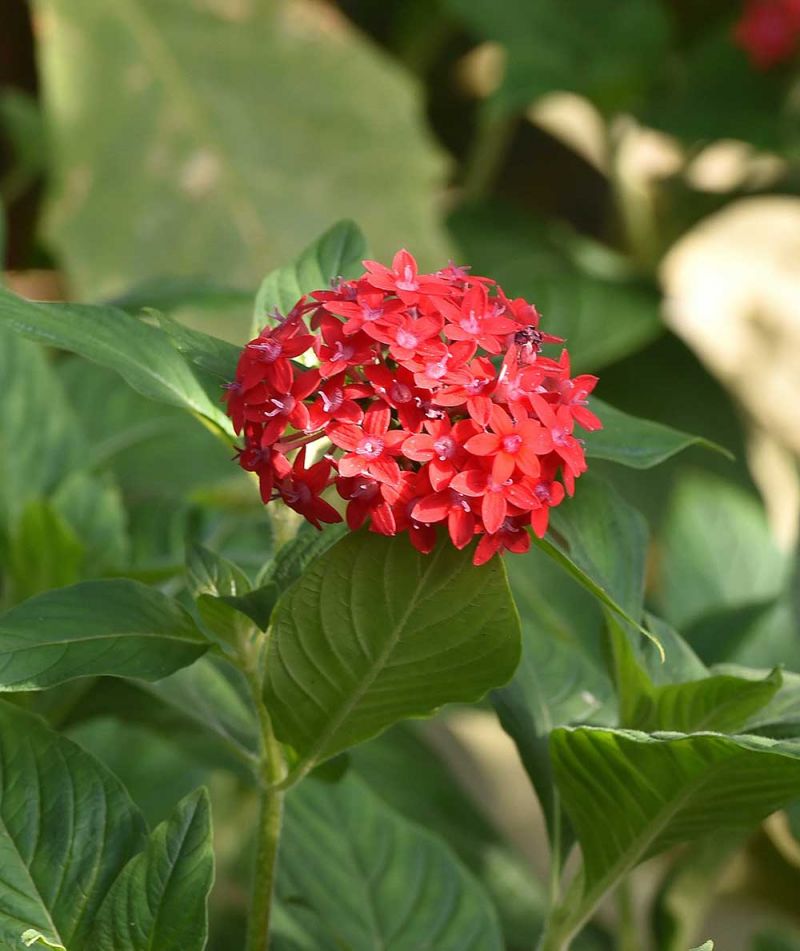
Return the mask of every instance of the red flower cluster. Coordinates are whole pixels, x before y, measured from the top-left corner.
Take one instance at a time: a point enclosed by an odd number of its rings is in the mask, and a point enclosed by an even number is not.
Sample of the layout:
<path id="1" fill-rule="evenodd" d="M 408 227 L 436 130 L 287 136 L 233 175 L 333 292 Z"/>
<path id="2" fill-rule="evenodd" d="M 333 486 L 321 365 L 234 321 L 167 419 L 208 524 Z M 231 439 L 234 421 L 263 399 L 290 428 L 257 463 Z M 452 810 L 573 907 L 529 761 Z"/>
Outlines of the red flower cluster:
<path id="1" fill-rule="evenodd" d="M 793 58 L 800 48 L 800 0 L 746 0 L 745 9 L 735 28 L 735 40 L 746 51 L 755 67 L 764 70 L 768 69 Z"/>
<path id="2" fill-rule="evenodd" d="M 320 529 L 320 523 L 341 521 L 340 514 L 321 494 L 332 485 L 345 504 L 347 525 L 354 531 L 369 520 L 371 530 L 388 536 L 407 531 L 415 547 L 426 554 L 433 549 L 440 523 L 460 550 L 481 535 L 473 560 L 480 565 L 502 548 L 521 553 L 530 548 L 529 525 L 541 537 L 546 531 L 550 507 L 558 505 L 586 467 L 582 445 L 572 432 L 576 423 L 589 431 L 602 425 L 585 403 L 597 379 L 586 374 L 572 378 L 566 349 L 557 360 L 541 355 L 541 343 L 562 341 L 539 332 L 537 310 L 521 298 L 509 299 L 494 282 L 452 265 L 433 274 L 420 274 L 413 256 L 400 250 L 390 268 L 369 260 L 362 276 L 307 295 L 245 347 L 226 397 L 236 431 L 245 438 L 238 456 L 242 468 L 257 473 L 264 503 L 279 498 Z M 307 447 L 325 438 L 328 452 L 308 466 Z M 313 355 L 313 369 L 293 361 L 304 354 Z"/>

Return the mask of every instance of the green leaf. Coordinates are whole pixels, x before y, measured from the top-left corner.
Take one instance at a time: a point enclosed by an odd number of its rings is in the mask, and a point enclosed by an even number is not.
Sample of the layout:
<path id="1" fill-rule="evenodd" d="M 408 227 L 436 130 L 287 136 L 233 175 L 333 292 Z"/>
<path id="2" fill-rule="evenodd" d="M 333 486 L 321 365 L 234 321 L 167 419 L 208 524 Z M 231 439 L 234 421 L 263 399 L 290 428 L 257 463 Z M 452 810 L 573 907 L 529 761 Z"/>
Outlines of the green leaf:
<path id="1" fill-rule="evenodd" d="M 541 330 L 564 337 L 569 348 L 574 371 L 596 370 L 642 348 L 664 331 L 659 312 L 660 300 L 654 289 L 631 280 L 618 279 L 589 271 L 584 265 L 574 260 L 569 247 L 558 241 L 540 221 L 499 204 L 486 204 L 461 209 L 448 219 L 448 225 L 466 260 L 477 274 L 487 274 L 499 282 L 510 296 L 521 295 L 536 305 L 542 315 Z"/>
<path id="2" fill-rule="evenodd" d="M 711 733 L 649 735 L 635 732 L 588 727 L 555 729 L 551 741 L 551 756 L 563 803 L 581 846 L 584 870 L 574 881 L 559 912 L 556 933 L 565 939 L 589 915 L 603 895 L 638 863 L 672 846 L 702 837 L 712 827 L 716 836 L 755 825 L 768 815 L 800 795 L 800 745 L 754 737 L 729 737 Z"/>
<path id="3" fill-rule="evenodd" d="M 422 556 L 403 539 L 388 539 L 365 531 L 345 537 L 315 562 L 281 599 L 274 613 L 264 693 L 278 738 L 293 745 L 302 758 L 293 775 L 301 775 L 317 763 L 374 735 L 403 718 L 430 715 L 446 702 L 472 702 L 511 677 L 520 657 L 519 624 L 500 558 L 476 569 L 471 563 L 471 554 L 441 543 L 431 556 Z"/>
<path id="4" fill-rule="evenodd" d="M 500 951 L 503 945 L 493 908 L 480 888 L 444 843 L 394 812 L 352 774 L 334 786 L 310 778 L 289 794 L 286 806 L 286 825 L 281 847 L 277 894 L 289 917 L 311 918 L 333 947 L 346 947 L 354 951 L 368 951 L 380 947 L 397 947 L 443 951 Z"/>
<path id="5" fill-rule="evenodd" d="M 122 866 L 142 847 L 146 835 L 143 821 L 117 777 L 72 742 L 50 731 L 40 719 L 6 703 L 0 704 L 0 934 L 2 946 L 17 948 L 24 933 L 29 943 L 38 940 L 54 948 L 83 948 L 98 908 Z"/>
<path id="6" fill-rule="evenodd" d="M 314 559 L 320 557 L 349 531 L 344 523 L 328 525 L 321 531 L 317 531 L 308 522 L 303 522 L 296 535 L 280 547 L 273 558 L 266 566 L 259 579 L 259 584 L 274 584 L 280 591 L 284 591 L 300 577 L 305 569 Z"/>
<path id="7" fill-rule="evenodd" d="M 349 754 L 350 768 L 393 809 L 444 839 L 486 890 L 497 911 L 507 944 L 512 948 L 529 946 L 534 935 L 540 931 L 546 914 L 547 901 L 544 887 L 521 854 L 501 836 L 472 797 L 466 784 L 447 767 L 453 756 L 467 755 L 450 733 L 446 735 L 447 745 L 443 747 L 442 733 L 429 734 L 424 728 L 427 724 L 411 722 L 396 725 L 379 737 L 355 748 Z"/>
<path id="8" fill-rule="evenodd" d="M 4 600 L 15 603 L 24 600 L 51 588 L 73 584 L 79 580 L 84 559 L 84 549 L 72 529 L 49 502 L 32 500 L 28 503 L 13 527 L 9 540 L 8 563 L 10 593 L 6 594 Z"/>
<path id="9" fill-rule="evenodd" d="M 112 716 L 127 722 L 138 724 L 174 742 L 204 763 L 241 771 L 242 764 L 251 770 L 258 747 L 257 717 L 242 674 L 228 663 L 212 655 L 205 655 L 192 665 L 154 683 L 99 679 L 70 713 L 67 724 L 71 726 L 92 719 Z"/>
<path id="10" fill-rule="evenodd" d="M 76 471 L 67 477 L 59 486 L 52 498 L 52 504 L 79 538 L 84 550 L 82 577 L 98 576 L 109 570 L 119 570 L 127 564 L 129 557 L 129 540 L 127 536 L 127 516 L 119 488 L 109 472 L 97 477 L 84 471 Z M 49 587 L 62 586 L 68 582 L 60 582 Z"/>
<path id="11" fill-rule="evenodd" d="M 693 949 L 690 951 L 713 951 L 715 946 L 713 940 L 707 940 L 704 944 Z"/>
<path id="12" fill-rule="evenodd" d="M 79 677 L 104 674 L 157 680 L 194 661 L 208 649 L 208 643 L 197 630 L 190 617 L 177 602 L 156 590 L 128 579 L 86 582 L 38 595 L 0 616 L 0 690 L 13 691 L 45 688 Z"/>
<path id="13" fill-rule="evenodd" d="M 137 319 L 118 308 L 75 304 L 38 303 L 23 299 L 0 287 L 0 328 L 8 328 L 28 338 L 70 351 L 109 368 L 120 374 L 131 387 L 149 398 L 192 411 L 207 419 L 226 433 L 232 433 L 230 422 L 220 407 L 211 402 L 202 386 L 164 332 Z"/>
<path id="14" fill-rule="evenodd" d="M 660 423 L 631 416 L 591 396 L 589 406 L 599 417 L 603 423 L 603 429 L 582 434 L 587 457 L 607 460 L 637 469 L 647 469 L 660 464 L 680 452 L 695 445 L 717 452 L 732 458 L 727 450 L 701 437 L 682 432 Z"/>
<path id="15" fill-rule="evenodd" d="M 207 935 L 207 899 L 213 879 L 213 861 L 209 801 L 205 790 L 200 790 L 179 803 L 172 816 L 153 831 L 144 850 L 130 861 L 117 878 L 97 914 L 88 944 L 97 951 L 188 951 L 204 951 Z"/>
<path id="16" fill-rule="evenodd" d="M 320 289 L 328 289 L 331 281 L 339 277 L 354 278 L 362 272 L 361 262 L 368 255 L 365 238 L 355 223 L 350 221 L 340 221 L 309 246 L 290 264 L 271 272 L 263 281 L 256 296 L 253 319 L 253 333 L 258 334 L 275 310 L 286 316 L 302 295 Z"/>
<path id="17" fill-rule="evenodd" d="M 535 4 L 514 0 L 493 3 L 488 0 L 447 0 L 447 5 L 482 37 L 504 43 L 508 56 L 506 74 L 496 98 L 509 110 L 519 110 L 544 93 L 566 90 L 584 95 L 609 112 L 628 110 L 639 102 L 653 75 L 653 63 L 659 61 L 666 51 L 670 29 L 666 12 L 656 0 L 538 0 Z M 602 23 L 602 31 L 591 28 Z"/>
<path id="18" fill-rule="evenodd" d="M 173 0 L 127 0 L 120 5 L 39 0 L 36 14 L 49 24 L 39 48 L 43 94 L 54 143 L 54 183 L 48 233 L 80 299 L 95 299 L 121 293 L 136 282 L 164 275 L 212 279 L 243 288 L 255 288 L 263 275 L 343 216 L 353 217 L 363 225 L 379 258 L 388 258 L 403 244 L 438 267 L 447 259 L 434 199 L 445 179 L 445 161 L 425 129 L 421 93 L 413 79 L 334 11 L 258 0 L 232 9 Z"/>
<path id="19" fill-rule="evenodd" d="M 43 349 L 3 329 L 2 320 L 3 301 L 9 294 L 0 287 L 0 378 L 3 382 L 3 410 L 0 416 L 0 528 L 4 527 L 32 500 L 49 494 L 69 471 L 81 463 L 85 450 L 84 438 L 57 376 L 46 360 Z"/>
<path id="20" fill-rule="evenodd" d="M 241 348 L 229 342 L 183 325 L 176 320 L 164 314 L 156 313 L 156 317 L 162 329 L 171 339 L 176 348 L 194 365 L 215 379 L 218 383 L 230 381 L 234 379 Z"/>
<path id="21" fill-rule="evenodd" d="M 615 723 L 613 689 L 601 658 L 603 642 L 602 614 L 593 597 L 541 550 L 533 547 L 529 552 L 506 560 L 512 593 L 521 617 L 523 648 L 521 662 L 509 684 L 492 692 L 491 699 L 503 728 L 515 742 L 521 759 L 541 802 L 551 836 L 554 831 L 556 810 L 548 747 L 549 734 L 555 726 L 579 722 Z"/>

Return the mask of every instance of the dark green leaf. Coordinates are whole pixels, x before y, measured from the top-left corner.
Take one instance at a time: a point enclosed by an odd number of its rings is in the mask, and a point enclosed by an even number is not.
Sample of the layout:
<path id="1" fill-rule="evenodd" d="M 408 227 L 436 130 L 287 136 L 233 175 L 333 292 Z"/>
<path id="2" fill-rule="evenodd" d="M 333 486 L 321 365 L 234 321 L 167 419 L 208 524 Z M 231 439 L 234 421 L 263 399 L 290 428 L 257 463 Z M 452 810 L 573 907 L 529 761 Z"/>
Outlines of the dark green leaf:
<path id="1" fill-rule="evenodd" d="M 280 858 L 278 895 L 289 918 L 311 919 L 334 947 L 345 947 L 354 951 L 372 951 L 380 947 L 403 947 L 423 951 L 499 951 L 503 946 L 494 911 L 484 893 L 443 842 L 393 812 L 352 774 L 334 786 L 309 778 L 288 795 L 285 829 Z"/>
<path id="2" fill-rule="evenodd" d="M 4 702 L 0 706 L 0 943 L 15 949 L 27 931 L 29 944 L 38 937 L 48 946 L 63 949 L 84 948 L 97 911 L 122 866 L 143 847 L 145 839 L 144 822 L 117 777 L 72 742 L 50 731 L 40 719 Z"/>
<path id="3" fill-rule="evenodd" d="M 208 643 L 197 630 L 190 617 L 177 602 L 156 590 L 129 580 L 89 581 L 47 592 L 29 600 L 0 616 L 0 691 L 41 689 L 79 677 L 106 674 L 157 680 L 194 661 L 208 649 Z"/>
<path id="4" fill-rule="evenodd" d="M 180 802 L 171 817 L 152 832 L 144 851 L 131 860 L 116 880 L 97 913 L 90 939 L 90 947 L 99 951 L 204 951 L 207 934 L 207 899 L 213 877 L 213 859 L 209 804 L 206 791 L 198 791 Z"/>
<path id="5" fill-rule="evenodd" d="M 52 499 L 53 505 L 78 537 L 84 549 L 82 572 L 83 577 L 97 576 L 108 570 L 119 570 L 126 565 L 129 557 L 129 541 L 127 535 L 127 516 L 119 489 L 109 472 L 99 477 L 81 470 L 69 475 L 59 486 Z M 49 587 L 60 586 L 70 582 L 62 582 Z"/>
<path id="6" fill-rule="evenodd" d="M 535 3 L 513 0 L 493 3 L 488 0 L 448 0 L 448 6 L 482 37 L 504 43 L 508 53 L 506 74 L 497 96 L 505 108 L 519 110 L 544 93 L 565 90 L 585 95 L 601 108 L 612 112 L 629 109 L 637 104 L 653 75 L 653 65 L 666 51 L 670 30 L 666 12 L 658 0 L 539 0 Z"/>
<path id="7" fill-rule="evenodd" d="M 0 328 L 7 328 L 31 339 L 74 352 L 119 373 L 130 386 L 149 398 L 195 412 L 209 420 L 225 432 L 232 433 L 230 422 L 222 409 L 211 401 L 184 359 L 173 346 L 164 332 L 139 320 L 116 308 L 75 304 L 38 303 L 21 298 L 0 287 Z"/>
<path id="8" fill-rule="evenodd" d="M 616 409 L 592 396 L 589 402 L 590 407 L 603 422 L 603 429 L 582 434 L 587 457 L 609 460 L 636 469 L 648 469 L 665 461 L 680 452 L 694 445 L 729 455 L 725 449 L 701 437 L 688 434 L 656 422 L 635 417 Z"/>
<path id="9" fill-rule="evenodd" d="M 162 329 L 171 339 L 176 347 L 192 364 L 208 374 L 217 381 L 217 385 L 234 379 L 241 348 L 226 341 L 183 325 L 165 314 L 158 314 L 157 318 Z M 218 396 L 222 396 L 222 391 L 218 389 Z"/>
<path id="10" fill-rule="evenodd" d="M 280 601 L 275 613 L 266 674 L 266 698 L 278 737 L 291 745 L 302 755 L 297 774 L 407 717 L 429 715 L 446 702 L 474 701 L 510 678 L 519 660 L 519 623 L 499 558 L 478 569 L 471 564 L 471 554 L 441 543 L 431 556 L 422 556 L 402 539 L 389 539 L 365 532 L 347 536 L 316 561 Z"/>

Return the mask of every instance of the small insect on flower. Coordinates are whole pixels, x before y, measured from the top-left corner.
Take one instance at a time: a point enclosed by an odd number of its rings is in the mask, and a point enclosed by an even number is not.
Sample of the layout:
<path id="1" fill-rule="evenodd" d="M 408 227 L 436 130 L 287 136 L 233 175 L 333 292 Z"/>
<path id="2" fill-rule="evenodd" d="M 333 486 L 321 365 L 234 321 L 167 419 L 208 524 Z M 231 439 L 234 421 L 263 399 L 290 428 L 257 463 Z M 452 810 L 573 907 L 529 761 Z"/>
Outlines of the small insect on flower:
<path id="1" fill-rule="evenodd" d="M 586 374 L 571 378 L 568 351 L 555 358 L 543 354 L 544 345 L 564 342 L 540 330 L 537 308 L 522 298 L 510 299 L 495 282 L 454 265 L 422 275 L 412 254 L 401 249 L 389 267 L 367 260 L 365 273 L 353 281 L 339 280 L 300 299 L 286 317 L 280 316 L 242 349 L 235 380 L 225 388 L 228 412 L 243 442 L 237 457 L 241 467 L 257 474 L 265 504 L 280 499 L 316 526 L 344 519 L 353 531 L 368 523 L 370 530 L 387 536 L 405 532 L 416 549 L 428 554 L 440 539 L 461 548 L 478 538 L 473 560 L 479 565 L 501 551 L 524 552 L 530 546 L 530 531 L 541 537 L 547 530 L 549 511 L 574 491 L 575 480 L 587 469 L 582 445 L 573 427 L 594 430 L 602 424 L 586 405 L 597 378 Z"/>

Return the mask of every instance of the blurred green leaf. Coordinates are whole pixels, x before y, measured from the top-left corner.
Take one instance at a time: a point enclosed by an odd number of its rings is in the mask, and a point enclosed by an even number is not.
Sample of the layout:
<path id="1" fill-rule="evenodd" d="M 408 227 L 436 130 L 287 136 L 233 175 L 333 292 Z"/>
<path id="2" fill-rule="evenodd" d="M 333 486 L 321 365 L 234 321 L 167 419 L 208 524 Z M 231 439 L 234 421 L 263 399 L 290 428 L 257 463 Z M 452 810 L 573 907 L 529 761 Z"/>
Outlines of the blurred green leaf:
<path id="1" fill-rule="evenodd" d="M 49 494 L 66 474 L 81 463 L 86 450 L 83 435 L 57 376 L 47 362 L 43 349 L 0 327 L 0 379 L 3 385 L 3 410 L 0 416 L 0 527 L 8 525 L 9 520 L 20 512 L 29 501 Z M 6 293 L 0 287 L 0 326 L 3 303 Z"/>
<path id="2" fill-rule="evenodd" d="M 214 278 L 237 287 L 255 288 L 267 269 L 278 265 L 336 219 L 350 215 L 362 223 L 378 256 L 387 258 L 403 243 L 431 264 L 447 259 L 432 202 L 443 175 L 443 160 L 423 130 L 421 104 L 412 80 L 330 8 L 297 2 L 286 4 L 257 0 L 229 9 L 174 0 L 129 0 L 113 6 L 80 0 L 67 4 L 38 0 L 37 11 L 49 28 L 42 33 L 40 57 L 46 107 L 55 143 L 55 186 L 49 230 L 80 298 L 117 295 L 136 282 L 164 275 Z"/>
<path id="3" fill-rule="evenodd" d="M 291 264 L 283 266 L 267 275 L 256 294 L 252 331 L 254 335 L 260 332 L 274 310 L 286 316 L 302 295 L 320 289 L 328 289 L 331 281 L 339 277 L 350 278 L 358 276 L 362 271 L 361 261 L 367 256 L 366 240 L 356 224 L 350 221 L 343 221 L 336 224 L 303 251 Z"/>
<path id="4" fill-rule="evenodd" d="M 37 690 L 81 677 L 109 674 L 155 680 L 193 662 L 209 648 L 189 616 L 177 602 L 156 590 L 129 580 L 88 581 L 39 594 L 0 616 L 0 690 Z"/>
<path id="5" fill-rule="evenodd" d="M 166 334 L 118 309 L 110 307 L 73 304 L 38 303 L 24 299 L 0 288 L 0 327 L 11 329 L 26 337 L 77 353 L 120 374 L 130 386 L 149 398 L 195 412 L 209 420 L 224 432 L 232 433 L 230 423 L 222 409 L 213 404 L 183 358 L 172 345 Z"/>
<path id="6" fill-rule="evenodd" d="M 122 866 L 145 844 L 145 824 L 117 777 L 72 742 L 50 731 L 40 719 L 4 702 L 0 706 L 0 759 L 14 767 L 0 771 L 0 851 L 2 855 L 2 875 L 0 879 L 0 940 L 7 948 L 19 947 L 23 932 L 36 932 L 45 943 L 57 948 L 84 947 L 99 907 Z"/>
<path id="7" fill-rule="evenodd" d="M 481 888 L 442 841 L 395 813 L 352 774 L 333 786 L 309 778 L 287 796 L 285 832 L 281 848 L 277 895 L 288 918 L 308 922 L 326 937 L 325 948 L 347 947 L 353 951 L 370 951 L 377 947 L 435 948 L 439 951 L 463 951 L 467 948 L 496 951 L 504 948 L 494 910 Z"/>
<path id="8" fill-rule="evenodd" d="M 477 568 L 471 564 L 471 553 L 442 544 L 427 558 L 404 541 L 361 532 L 346 536 L 313 563 L 281 599 L 275 612 L 266 668 L 265 697 L 278 738 L 291 744 L 301 756 L 296 775 L 407 717 L 429 715 L 445 703 L 475 700 L 511 677 L 519 660 L 519 625 L 500 559 Z"/>
<path id="9" fill-rule="evenodd" d="M 522 0 L 447 0 L 447 5 L 483 38 L 504 44 L 508 55 L 506 73 L 497 95 L 500 104 L 509 110 L 521 110 L 533 100 L 548 92 L 569 91 L 585 95 L 602 109 L 611 112 L 629 109 L 638 104 L 653 75 L 653 66 L 666 52 L 671 27 L 666 12 L 658 0 L 537 0 L 536 4 Z"/>
<path id="10" fill-rule="evenodd" d="M 126 565 L 129 557 L 129 541 L 127 535 L 127 517 L 119 489 L 109 472 L 97 477 L 84 471 L 78 471 L 68 476 L 60 485 L 53 496 L 52 503 L 80 540 L 84 550 L 82 576 L 88 578 L 103 574 L 106 570 L 119 569 Z M 49 587 L 63 586 L 67 581 Z"/>
<path id="11" fill-rule="evenodd" d="M 796 148 L 798 141 L 798 106 L 791 93 L 791 77 L 782 69 L 765 70 L 754 67 L 745 53 L 734 41 L 734 17 L 729 14 L 689 46 L 671 57 L 670 67 L 643 112 L 644 122 L 694 144 L 720 139 L 736 139 L 751 143 L 759 148 L 779 151 Z"/>
<path id="12" fill-rule="evenodd" d="M 126 865 L 107 894 L 94 919 L 89 945 L 97 951 L 149 951 L 154 948 L 164 951 L 204 951 L 207 937 L 207 898 L 212 884 L 214 863 L 211 838 L 210 807 L 206 790 L 200 790 L 180 802 L 170 817 L 152 832 L 144 849 Z"/>
<path id="13" fill-rule="evenodd" d="M 536 305 L 542 316 L 541 329 L 565 338 L 575 371 L 595 370 L 641 348 L 663 332 L 659 311 L 659 298 L 654 289 L 631 281 L 613 280 L 590 272 L 573 261 L 566 248 L 557 242 L 552 232 L 542 221 L 508 209 L 501 205 L 485 204 L 460 209 L 448 219 L 449 229 L 475 273 L 486 274 L 497 280 L 509 295 L 521 295 Z"/>
<path id="14" fill-rule="evenodd" d="M 10 204 L 17 200 L 45 172 L 47 165 L 46 137 L 40 109 L 34 97 L 17 88 L 7 87 L 0 89 L 0 131 L 11 149 L 11 160 L 0 181 L 0 194 L 6 203 Z"/>
<path id="15" fill-rule="evenodd" d="M 581 434 L 587 457 L 607 460 L 638 469 L 647 469 L 659 464 L 694 444 L 729 456 L 727 450 L 704 438 L 685 433 L 654 421 L 642 419 L 622 412 L 592 396 L 589 401 L 589 406 L 599 417 L 603 423 L 603 429 Z"/>
<path id="16" fill-rule="evenodd" d="M 5 593 L 3 599 L 7 604 L 19 602 L 50 589 L 73 584 L 79 580 L 84 559 L 84 549 L 75 533 L 48 501 L 30 501 L 14 525 L 8 544 L 8 578 L 10 591 Z"/>
<path id="17" fill-rule="evenodd" d="M 190 328 L 165 314 L 156 314 L 157 318 L 162 330 L 169 336 L 176 347 L 190 362 L 201 370 L 210 375 L 217 387 L 217 398 L 221 398 L 220 384 L 233 380 L 235 376 L 237 363 L 241 352 L 240 348 L 226 341 Z"/>

